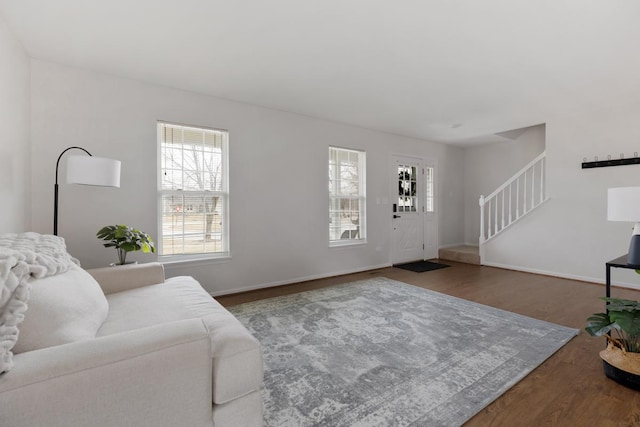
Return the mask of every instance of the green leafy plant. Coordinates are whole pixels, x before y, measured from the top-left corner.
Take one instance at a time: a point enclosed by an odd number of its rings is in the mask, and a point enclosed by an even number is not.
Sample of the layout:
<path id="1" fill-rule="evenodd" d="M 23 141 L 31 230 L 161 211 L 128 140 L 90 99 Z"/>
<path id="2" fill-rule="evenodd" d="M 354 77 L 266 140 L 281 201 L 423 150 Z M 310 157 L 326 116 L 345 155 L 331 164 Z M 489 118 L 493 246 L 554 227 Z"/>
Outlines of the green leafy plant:
<path id="1" fill-rule="evenodd" d="M 629 352 L 636 353 L 640 353 L 640 302 L 636 301 L 616 298 L 601 298 L 607 302 L 608 313 L 596 313 L 589 317 L 586 324 L 585 331 L 592 336 L 605 336 L 617 346 Z"/>
<path id="2" fill-rule="evenodd" d="M 119 265 L 125 264 L 126 256 L 128 252 L 137 251 L 142 250 L 143 253 L 155 253 L 155 246 L 151 237 L 146 233 L 126 225 L 113 225 L 101 228 L 97 233 L 97 237 L 108 242 L 103 244 L 106 247 L 115 247 L 118 253 Z"/>

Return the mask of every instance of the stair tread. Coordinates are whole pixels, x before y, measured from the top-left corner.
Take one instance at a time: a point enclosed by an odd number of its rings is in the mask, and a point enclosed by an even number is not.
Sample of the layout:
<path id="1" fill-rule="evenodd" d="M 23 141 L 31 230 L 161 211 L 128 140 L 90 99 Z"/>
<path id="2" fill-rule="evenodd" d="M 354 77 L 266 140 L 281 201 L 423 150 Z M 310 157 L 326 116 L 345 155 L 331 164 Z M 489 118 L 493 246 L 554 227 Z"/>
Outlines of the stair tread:
<path id="1" fill-rule="evenodd" d="M 479 247 L 477 246 L 473 246 L 466 245 L 462 246 L 457 246 L 440 249 L 445 251 L 448 250 L 458 252 L 470 253 L 479 254 Z"/>
<path id="2" fill-rule="evenodd" d="M 445 248 L 439 250 L 439 259 L 455 261 L 472 264 L 480 265 L 479 248 L 476 246 L 462 245 L 453 247 Z"/>

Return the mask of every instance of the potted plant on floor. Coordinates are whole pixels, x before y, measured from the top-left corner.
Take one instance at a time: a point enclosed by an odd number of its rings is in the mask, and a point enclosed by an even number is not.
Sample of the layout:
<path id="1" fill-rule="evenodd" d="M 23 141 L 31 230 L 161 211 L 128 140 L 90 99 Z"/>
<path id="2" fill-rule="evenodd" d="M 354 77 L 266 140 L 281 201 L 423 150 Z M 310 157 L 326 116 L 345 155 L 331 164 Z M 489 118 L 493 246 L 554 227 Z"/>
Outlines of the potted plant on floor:
<path id="1" fill-rule="evenodd" d="M 115 247 L 117 251 L 119 261 L 116 265 L 124 265 L 126 262 L 126 256 L 128 252 L 142 250 L 143 253 L 155 253 L 155 247 L 154 242 L 148 234 L 137 229 L 124 225 L 114 225 L 101 228 L 97 233 L 97 237 L 108 242 L 103 244 L 106 247 Z"/>
<path id="2" fill-rule="evenodd" d="M 585 330 L 592 336 L 606 336 L 608 344 L 607 348 L 600 352 L 606 376 L 624 385 L 640 390 L 640 302 L 616 298 L 603 298 L 607 303 L 607 312 L 594 314 L 588 318 Z"/>

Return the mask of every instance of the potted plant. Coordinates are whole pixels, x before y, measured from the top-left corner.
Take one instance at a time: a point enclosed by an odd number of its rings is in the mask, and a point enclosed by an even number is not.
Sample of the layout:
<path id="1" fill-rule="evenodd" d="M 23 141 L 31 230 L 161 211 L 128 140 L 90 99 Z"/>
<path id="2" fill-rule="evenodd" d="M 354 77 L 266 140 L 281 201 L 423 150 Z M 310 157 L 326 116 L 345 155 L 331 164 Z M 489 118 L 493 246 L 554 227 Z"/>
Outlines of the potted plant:
<path id="1" fill-rule="evenodd" d="M 640 302 L 616 298 L 602 298 L 607 304 L 607 312 L 594 314 L 588 318 L 585 330 L 592 336 L 606 336 L 608 343 L 607 348 L 599 353 L 603 361 L 606 376 L 631 388 L 640 389 Z"/>
<path id="2" fill-rule="evenodd" d="M 124 265 L 126 261 L 126 256 L 128 252 L 142 250 L 143 253 L 155 253 L 155 247 L 154 243 L 150 236 L 146 233 L 126 225 L 113 225 L 101 228 L 97 233 L 97 237 L 108 242 L 103 244 L 106 247 L 115 247 L 118 255 L 118 265 Z"/>

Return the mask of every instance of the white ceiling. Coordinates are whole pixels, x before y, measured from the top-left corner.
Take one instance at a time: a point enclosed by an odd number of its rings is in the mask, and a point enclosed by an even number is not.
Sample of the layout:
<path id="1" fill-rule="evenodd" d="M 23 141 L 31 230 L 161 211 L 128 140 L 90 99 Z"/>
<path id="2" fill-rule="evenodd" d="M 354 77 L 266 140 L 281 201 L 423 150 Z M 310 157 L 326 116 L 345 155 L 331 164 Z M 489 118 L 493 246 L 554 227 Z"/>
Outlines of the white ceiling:
<path id="1" fill-rule="evenodd" d="M 631 0 L 176 0 L 0 0 L 0 14 L 33 57 L 154 83 L 407 136 L 463 145 L 500 139 L 495 133 L 546 122 L 549 117 L 585 108 L 605 108 L 636 104 L 640 98 L 640 1 Z"/>

